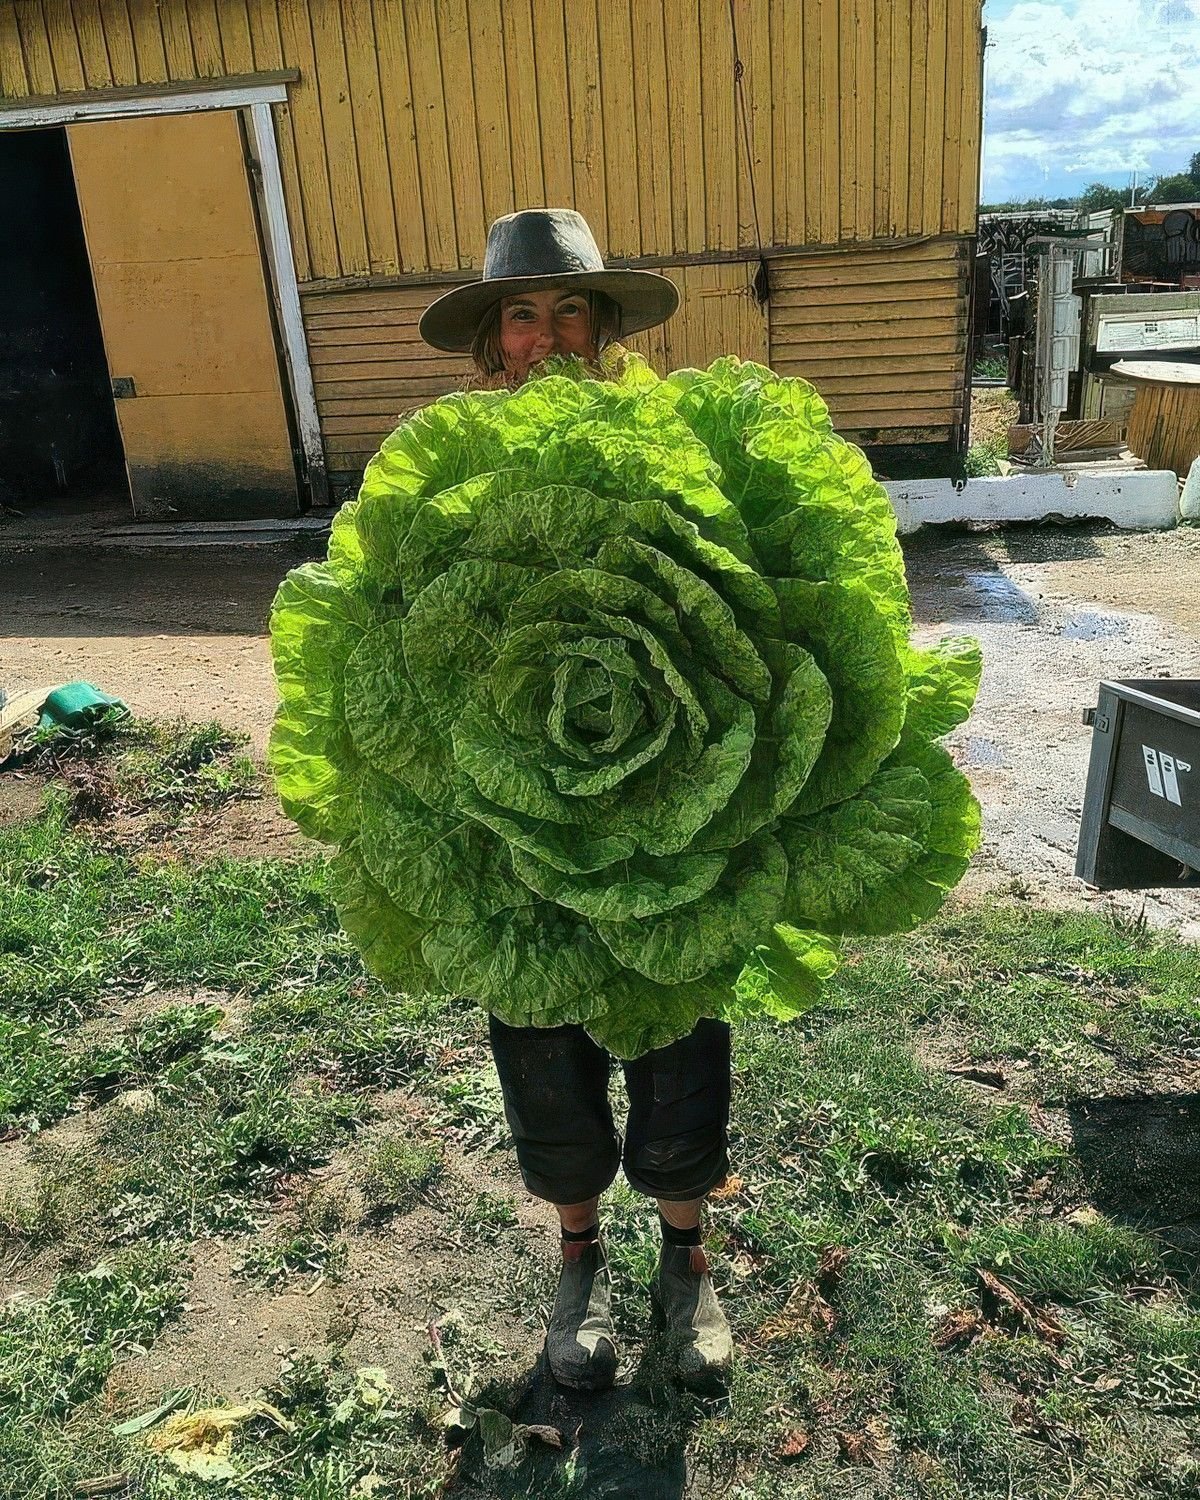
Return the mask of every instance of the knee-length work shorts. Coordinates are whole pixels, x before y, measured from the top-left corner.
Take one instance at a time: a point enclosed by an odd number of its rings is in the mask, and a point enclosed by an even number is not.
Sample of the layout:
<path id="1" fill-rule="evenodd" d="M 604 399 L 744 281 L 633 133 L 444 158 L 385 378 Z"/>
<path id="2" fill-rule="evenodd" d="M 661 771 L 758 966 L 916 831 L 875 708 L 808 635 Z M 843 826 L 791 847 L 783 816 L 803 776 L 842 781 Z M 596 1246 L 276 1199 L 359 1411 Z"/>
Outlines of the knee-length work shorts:
<path id="1" fill-rule="evenodd" d="M 724 1181 L 728 1170 L 728 1122 L 730 1098 L 730 1027 L 724 1022 L 703 1018 L 689 1036 L 622 1065 L 630 1102 L 623 1143 L 611 1110 L 608 1087 L 613 1059 L 578 1024 L 546 1028 L 514 1028 L 490 1017 L 490 1039 L 521 1172 L 529 1192 L 556 1205 L 584 1202 L 610 1186 L 621 1164 L 634 1191 L 666 1201 L 686 1201 L 701 1197 Z"/>

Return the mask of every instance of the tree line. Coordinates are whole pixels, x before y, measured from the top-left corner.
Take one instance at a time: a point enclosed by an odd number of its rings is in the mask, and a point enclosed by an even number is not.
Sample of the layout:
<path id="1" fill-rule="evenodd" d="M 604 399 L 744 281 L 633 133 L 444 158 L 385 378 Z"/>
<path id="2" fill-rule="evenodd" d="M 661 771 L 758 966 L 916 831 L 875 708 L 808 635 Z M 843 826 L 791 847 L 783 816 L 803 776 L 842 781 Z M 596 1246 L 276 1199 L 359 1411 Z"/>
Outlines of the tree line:
<path id="1" fill-rule="evenodd" d="M 1074 197 L 1047 198 L 1043 197 L 981 205 L 981 213 L 1020 212 L 1033 212 L 1050 209 L 1066 209 L 1090 213 L 1111 209 L 1117 212 L 1136 205 L 1200 202 L 1200 151 L 1191 156 L 1186 171 L 1149 179 L 1131 194 L 1130 190 L 1100 182 L 1090 184 Z"/>

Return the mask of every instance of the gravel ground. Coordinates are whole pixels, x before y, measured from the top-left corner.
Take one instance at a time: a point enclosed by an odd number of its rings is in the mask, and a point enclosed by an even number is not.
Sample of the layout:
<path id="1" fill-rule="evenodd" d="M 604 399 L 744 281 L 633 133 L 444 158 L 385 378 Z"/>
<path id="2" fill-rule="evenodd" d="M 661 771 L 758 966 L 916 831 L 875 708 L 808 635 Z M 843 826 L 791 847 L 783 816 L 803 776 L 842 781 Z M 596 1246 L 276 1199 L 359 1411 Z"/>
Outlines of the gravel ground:
<path id="1" fill-rule="evenodd" d="M 975 634 L 982 641 L 986 668 L 974 716 L 948 742 L 984 806 L 986 845 L 973 871 L 974 883 L 996 885 L 1017 878 L 1048 904 L 1108 901 L 1131 913 L 1144 909 L 1148 921 L 1200 939 L 1200 891 L 1096 896 L 1072 874 L 1092 731 L 1081 723 L 1084 709 L 1096 703 L 1098 682 L 1105 678 L 1200 677 L 1200 530 L 1131 534 L 1091 527 L 1055 528 L 1037 527 L 982 534 L 919 532 L 905 547 L 919 636 L 928 641 L 946 632 Z"/>

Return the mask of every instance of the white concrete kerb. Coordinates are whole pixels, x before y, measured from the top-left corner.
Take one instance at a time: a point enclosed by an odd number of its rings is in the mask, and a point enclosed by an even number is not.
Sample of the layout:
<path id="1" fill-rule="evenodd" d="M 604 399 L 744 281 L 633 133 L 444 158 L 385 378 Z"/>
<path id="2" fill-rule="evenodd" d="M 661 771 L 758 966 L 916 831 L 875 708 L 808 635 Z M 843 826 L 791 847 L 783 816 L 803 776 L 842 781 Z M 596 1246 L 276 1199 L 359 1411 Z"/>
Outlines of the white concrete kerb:
<path id="1" fill-rule="evenodd" d="M 1076 471 L 1055 471 L 972 479 L 958 486 L 948 479 L 885 482 L 884 486 L 895 510 L 900 534 L 909 533 L 928 523 L 1031 521 L 1050 519 L 1104 518 L 1123 528 L 1143 530 L 1172 528 L 1180 517 L 1179 482 L 1171 471 L 1136 470 L 1111 475 Z"/>

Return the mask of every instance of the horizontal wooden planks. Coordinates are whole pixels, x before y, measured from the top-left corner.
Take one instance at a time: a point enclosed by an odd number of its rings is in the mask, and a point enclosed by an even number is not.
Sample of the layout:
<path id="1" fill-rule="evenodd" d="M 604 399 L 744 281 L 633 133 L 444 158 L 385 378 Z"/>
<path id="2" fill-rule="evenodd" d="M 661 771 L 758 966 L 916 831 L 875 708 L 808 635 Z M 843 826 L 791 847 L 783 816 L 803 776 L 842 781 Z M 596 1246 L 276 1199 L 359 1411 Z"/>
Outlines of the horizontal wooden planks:
<path id="1" fill-rule="evenodd" d="M 446 288 L 438 285 L 400 285 L 339 292 L 304 291 L 302 304 L 316 394 L 330 471 L 343 476 L 359 472 L 401 415 L 449 391 L 462 388 L 473 376 L 469 358 L 432 349 L 419 338 L 418 323 L 422 310 Z M 768 350 L 767 317 L 752 293 L 755 265 L 741 261 L 670 266 L 663 272 L 676 282 L 682 296 L 679 314 L 667 324 L 626 339 L 626 346 L 644 355 L 661 373 L 685 366 L 706 365 L 724 353 L 765 362 Z"/>
<path id="2" fill-rule="evenodd" d="M 435 350 L 421 340 L 417 324 L 422 311 L 445 286 L 401 286 L 334 293 L 302 292 L 302 308 L 328 466 L 333 475 L 357 475 L 402 415 L 464 385 L 473 370 L 469 358 Z"/>
<path id="3" fill-rule="evenodd" d="M 915 430 L 927 438 L 951 439 L 960 425 L 965 397 L 969 268 L 966 240 L 941 238 L 905 247 L 781 258 L 771 262 L 770 363 L 779 373 L 809 379 L 827 399 L 836 428 L 853 435 L 869 434 L 871 442 L 907 441 Z"/>

